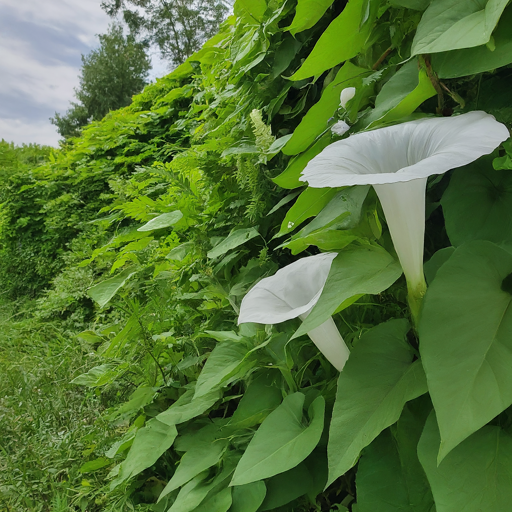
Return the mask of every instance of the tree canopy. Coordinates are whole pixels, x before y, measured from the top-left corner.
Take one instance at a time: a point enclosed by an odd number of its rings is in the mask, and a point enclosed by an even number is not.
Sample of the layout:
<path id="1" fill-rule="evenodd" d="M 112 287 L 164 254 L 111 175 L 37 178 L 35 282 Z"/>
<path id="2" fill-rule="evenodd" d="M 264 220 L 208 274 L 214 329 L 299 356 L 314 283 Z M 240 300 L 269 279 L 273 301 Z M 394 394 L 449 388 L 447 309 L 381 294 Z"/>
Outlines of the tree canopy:
<path id="1" fill-rule="evenodd" d="M 92 120 L 100 120 L 111 110 L 115 110 L 130 104 L 133 95 L 140 92 L 147 83 L 148 73 L 151 67 L 150 59 L 146 52 L 147 46 L 145 42 L 137 42 L 133 35 L 124 35 L 122 26 L 114 23 L 109 29 L 108 33 L 99 35 L 100 46 L 86 55 L 82 55 L 82 64 L 79 87 L 74 90 L 78 102 L 71 102 L 71 108 L 63 115 L 56 113 L 55 118 L 51 118 L 51 122 L 56 125 L 59 133 L 64 137 L 78 136 L 82 127 Z"/>
<path id="2" fill-rule="evenodd" d="M 121 12 L 132 33 L 141 37 L 146 41 L 157 46 L 163 58 L 170 61 L 174 65 L 178 65 L 200 48 L 203 43 L 217 32 L 219 25 L 227 15 L 230 8 L 228 2 L 221 0 L 103 0 L 102 5 L 103 9 L 111 16 L 116 16 Z"/>

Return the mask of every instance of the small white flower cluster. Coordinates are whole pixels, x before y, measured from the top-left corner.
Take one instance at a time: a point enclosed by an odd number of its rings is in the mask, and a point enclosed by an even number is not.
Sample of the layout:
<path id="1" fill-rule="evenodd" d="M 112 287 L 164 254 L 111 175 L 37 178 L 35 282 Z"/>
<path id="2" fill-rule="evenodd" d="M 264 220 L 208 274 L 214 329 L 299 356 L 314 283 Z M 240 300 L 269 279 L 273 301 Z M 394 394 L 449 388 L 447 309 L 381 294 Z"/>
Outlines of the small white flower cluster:
<path id="1" fill-rule="evenodd" d="M 349 101 L 355 97 L 356 91 L 356 87 L 349 87 L 342 90 L 340 96 L 340 106 L 345 110 Z M 344 120 L 340 120 L 331 127 L 332 133 L 338 136 L 342 136 L 350 129 L 350 125 L 348 125 Z"/>

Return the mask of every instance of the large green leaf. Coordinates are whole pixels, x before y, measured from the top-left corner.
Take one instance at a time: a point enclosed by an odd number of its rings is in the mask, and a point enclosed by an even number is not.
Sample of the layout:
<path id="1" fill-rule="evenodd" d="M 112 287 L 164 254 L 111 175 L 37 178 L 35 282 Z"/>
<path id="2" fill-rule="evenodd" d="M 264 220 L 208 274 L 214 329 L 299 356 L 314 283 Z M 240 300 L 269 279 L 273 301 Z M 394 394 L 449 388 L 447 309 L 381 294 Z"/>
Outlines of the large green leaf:
<path id="1" fill-rule="evenodd" d="M 436 94 L 436 92 L 426 72 L 423 68 L 418 69 L 418 63 L 416 59 L 412 59 L 398 70 L 382 88 L 375 100 L 375 108 L 364 121 L 369 129 L 381 125 L 391 123 L 411 114 L 425 101 Z"/>
<path id="2" fill-rule="evenodd" d="M 266 481 L 267 493 L 259 511 L 274 511 L 300 497 L 306 494 L 310 491 L 313 479 L 311 473 L 304 462 L 286 472 L 277 475 Z M 289 508 L 284 510 L 290 510 Z"/>
<path id="3" fill-rule="evenodd" d="M 198 378 L 195 390 L 195 399 L 206 395 L 229 378 L 238 372 L 249 351 L 248 347 L 242 342 L 226 342 L 218 343 L 208 358 L 205 365 Z"/>
<path id="4" fill-rule="evenodd" d="M 442 265 L 427 292 L 419 327 L 422 361 L 427 377 L 429 389 L 436 412 L 441 434 L 439 460 L 443 459 L 453 448 L 512 404 L 512 319 L 510 275 L 512 271 L 512 254 L 490 242 L 474 241 L 457 248 L 446 263 Z"/>
<path id="5" fill-rule="evenodd" d="M 87 294 L 102 308 L 106 305 L 135 273 L 132 269 L 127 269 L 114 277 L 101 282 L 87 290 Z"/>
<path id="6" fill-rule="evenodd" d="M 431 486 L 435 501 L 437 512 L 494 512 L 510 510 L 512 499 L 512 437 L 498 426 L 486 426 L 461 443 L 438 465 L 437 457 L 440 441 L 440 436 L 434 412 L 428 419 L 418 446 L 418 454 Z"/>
<path id="7" fill-rule="evenodd" d="M 151 231 L 164 228 L 169 227 L 175 224 L 183 218 L 183 214 L 180 210 L 162 214 L 154 218 L 148 222 L 144 225 L 137 229 L 137 231 L 142 232 Z"/>
<path id="8" fill-rule="evenodd" d="M 287 168 L 278 176 L 272 179 L 272 181 L 281 187 L 287 189 L 292 189 L 305 186 L 305 183 L 300 181 L 299 179 L 302 172 L 310 160 L 316 156 L 331 143 L 331 135 L 330 131 L 321 137 L 306 151 L 291 160 Z"/>
<path id="9" fill-rule="evenodd" d="M 194 398 L 195 389 L 190 389 L 185 392 L 178 400 L 165 411 L 161 413 L 156 417 L 159 421 L 168 425 L 176 425 L 182 423 L 198 416 L 204 413 L 211 407 L 221 398 L 221 394 L 219 390 L 214 390 L 197 398 Z"/>
<path id="10" fill-rule="evenodd" d="M 403 7 L 416 10 L 423 11 L 429 6 L 430 0 L 390 0 L 390 4 L 393 6 Z"/>
<path id="11" fill-rule="evenodd" d="M 344 302 L 354 296 L 365 294 L 379 294 L 394 283 L 402 275 L 402 270 L 399 264 L 389 253 L 379 246 L 355 246 L 346 248 L 334 259 L 325 285 L 321 296 L 312 311 L 293 336 L 295 338 L 319 326 L 329 318 L 338 308 Z"/>
<path id="12" fill-rule="evenodd" d="M 307 219 L 318 214 L 331 200 L 337 194 L 337 189 L 333 188 L 313 188 L 309 187 L 299 196 L 294 204 L 287 213 L 281 225 L 280 231 L 277 236 L 282 236 L 292 231 Z"/>
<path id="13" fill-rule="evenodd" d="M 504 12 L 492 36 L 493 42 L 493 46 L 483 45 L 472 48 L 434 54 L 432 57 L 432 66 L 440 78 L 453 78 L 471 75 L 493 70 L 506 65 L 512 62 L 512 35 L 510 28 L 512 25 L 512 7 L 508 7 Z"/>
<path id="14" fill-rule="evenodd" d="M 226 488 L 228 479 L 232 473 L 236 464 L 237 460 L 229 456 L 224 462 L 222 469 L 214 478 L 211 478 L 208 471 L 206 471 L 197 476 L 181 488 L 176 499 L 171 507 L 167 512 L 195 512 L 202 502 L 208 501 L 213 495 L 218 494 L 217 489 L 221 491 Z"/>
<path id="15" fill-rule="evenodd" d="M 235 428 L 249 428 L 262 422 L 282 401 L 282 392 L 280 388 L 274 381 L 275 371 L 270 373 L 264 373 L 253 380 L 248 387 L 241 399 L 236 410 L 230 420 L 229 424 Z"/>
<path id="16" fill-rule="evenodd" d="M 354 186 L 339 191 L 311 222 L 296 234 L 287 242 L 283 246 L 291 250 L 292 254 L 296 254 L 304 250 L 310 245 L 315 245 L 323 251 L 327 251 L 341 249 L 359 237 L 350 230 L 359 224 L 363 204 L 369 190 L 369 186 Z"/>
<path id="17" fill-rule="evenodd" d="M 295 467 L 311 453 L 318 443 L 323 430 L 325 407 L 325 402 L 322 396 L 317 397 L 308 409 L 309 425 L 305 425 L 303 419 L 303 407 L 305 395 L 298 392 L 286 397 L 281 405 L 265 419 L 249 444 L 236 469 L 231 485 L 240 485 L 271 477 Z"/>
<path id="18" fill-rule="evenodd" d="M 356 56 L 361 50 L 372 28 L 378 2 L 371 0 L 370 5 L 370 12 L 366 13 L 363 7 L 368 4 L 363 0 L 349 0 L 343 11 L 328 27 L 323 33 L 310 54 L 301 67 L 290 79 L 295 80 L 300 80 L 321 74 L 325 71 L 339 64 Z"/>
<path id="19" fill-rule="evenodd" d="M 355 66 L 350 62 L 346 62 L 341 68 L 331 83 L 327 86 L 323 92 L 320 100 L 310 108 L 295 130 L 291 138 L 283 149 L 283 153 L 287 155 L 296 155 L 306 150 L 315 140 L 319 135 L 327 129 L 329 117 L 331 118 L 340 104 L 340 96 L 341 90 L 347 87 L 356 86 L 361 83 L 362 77 L 368 70 Z"/>
<path id="20" fill-rule="evenodd" d="M 492 168 L 492 157 L 486 157 L 479 160 L 466 168 L 455 170 L 451 178 L 450 183 L 441 200 L 446 224 L 446 230 L 452 244 L 456 246 L 471 240 L 487 240 L 497 243 L 512 242 L 512 174 L 508 171 L 497 171 Z"/>
<path id="21" fill-rule="evenodd" d="M 257 21 L 262 21 L 265 12 L 267 8 L 267 4 L 265 0 L 236 0 L 234 7 L 234 12 L 238 13 L 242 12 L 245 13 L 253 18 Z"/>
<path id="22" fill-rule="evenodd" d="M 416 32 L 411 50 L 413 55 L 440 52 L 473 47 L 485 44 L 489 41 L 492 33 L 498 22 L 503 11 L 507 5 L 508 0 L 432 0 L 429 6 L 423 15 Z"/>
<path id="23" fill-rule="evenodd" d="M 250 227 L 252 228 L 238 229 L 229 234 L 228 236 L 207 253 L 208 258 L 213 259 L 223 255 L 229 251 L 260 235 L 256 227 Z"/>
<path id="24" fill-rule="evenodd" d="M 230 509 L 232 502 L 232 494 L 231 488 L 227 487 L 210 497 L 203 502 L 200 506 L 196 508 L 194 512 L 226 512 Z"/>
<path id="25" fill-rule="evenodd" d="M 170 426 L 163 423 L 154 417 L 142 428 L 137 433 L 126 460 L 121 464 L 118 476 L 111 484 L 112 489 L 151 466 L 155 463 L 166 450 L 170 448 L 178 434 L 175 426 Z"/>
<path id="26" fill-rule="evenodd" d="M 294 35 L 297 33 L 312 27 L 320 20 L 328 8 L 330 7 L 334 0 L 298 0 L 294 18 L 291 25 L 287 29 Z"/>
<path id="27" fill-rule="evenodd" d="M 234 486 L 232 489 L 232 507 L 230 512 L 257 512 L 265 497 L 266 493 L 266 487 L 264 481 L 258 481 L 252 483 L 240 486 Z"/>
<path id="28" fill-rule="evenodd" d="M 331 422 L 328 447 L 329 467 L 329 484 L 356 464 L 362 449 L 368 445 L 386 428 L 397 421 L 406 402 L 424 394 L 427 390 L 424 372 L 419 361 L 413 362 L 414 353 L 405 340 L 410 324 L 405 320 L 392 320 L 368 331 L 354 347 L 346 364 L 338 379 L 338 389 Z"/>
<path id="29" fill-rule="evenodd" d="M 423 512 L 431 512 L 434 505 L 432 494 L 424 471 L 418 459 L 417 452 L 417 447 L 425 422 L 425 417 L 431 409 L 431 405 L 427 408 L 422 407 L 428 400 L 418 399 L 405 405 L 404 410 L 397 424 L 382 432 L 364 451 L 359 463 L 356 477 L 357 491 L 357 501 L 360 512 Z M 421 410 L 416 411 L 414 406 L 418 400 Z"/>
<path id="30" fill-rule="evenodd" d="M 208 442 L 198 443 L 190 450 L 185 453 L 172 477 L 160 494 L 159 501 L 166 495 L 184 485 L 199 474 L 218 463 L 227 448 L 227 440 L 218 440 L 212 443 Z"/>

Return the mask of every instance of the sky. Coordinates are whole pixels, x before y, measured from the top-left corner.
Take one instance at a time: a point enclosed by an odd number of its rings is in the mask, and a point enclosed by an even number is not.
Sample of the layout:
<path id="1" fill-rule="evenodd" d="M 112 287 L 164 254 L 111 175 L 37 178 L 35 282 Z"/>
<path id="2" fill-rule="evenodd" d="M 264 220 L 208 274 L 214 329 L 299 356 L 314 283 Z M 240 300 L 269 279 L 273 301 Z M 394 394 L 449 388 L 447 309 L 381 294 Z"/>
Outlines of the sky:
<path id="1" fill-rule="evenodd" d="M 86 54 L 99 45 L 96 34 L 105 33 L 111 20 L 100 7 L 101 0 L 0 0 L 0 138 L 16 144 L 34 143 L 57 146 L 60 136 L 49 120 L 57 112 L 64 114 L 74 99 L 74 88 L 78 86 L 81 63 L 81 54 Z M 153 68 L 150 76 L 152 80 L 167 73 L 166 66 L 154 52 L 152 56 Z"/>

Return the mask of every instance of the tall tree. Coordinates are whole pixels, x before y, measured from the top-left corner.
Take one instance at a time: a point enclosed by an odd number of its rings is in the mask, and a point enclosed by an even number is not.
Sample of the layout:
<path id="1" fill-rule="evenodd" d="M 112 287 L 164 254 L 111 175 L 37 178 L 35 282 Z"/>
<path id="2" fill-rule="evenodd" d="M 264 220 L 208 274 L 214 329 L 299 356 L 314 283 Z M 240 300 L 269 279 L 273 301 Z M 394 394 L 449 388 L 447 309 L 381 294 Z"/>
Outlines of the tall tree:
<path id="1" fill-rule="evenodd" d="M 145 41 L 158 47 L 163 58 L 170 61 L 175 66 L 181 64 L 193 53 L 198 50 L 205 41 L 216 33 L 220 24 L 226 17 L 230 10 L 231 2 L 227 0 L 103 0 L 102 7 L 112 18 L 122 12 L 124 20 L 130 28 L 132 34 L 145 38 Z"/>
<path id="2" fill-rule="evenodd" d="M 87 56 L 82 55 L 82 67 L 79 79 L 79 87 L 74 90 L 78 102 L 71 102 L 71 108 L 63 115 L 56 113 L 55 118 L 51 118 L 52 124 L 56 125 L 59 133 L 66 138 L 79 135 L 81 128 L 92 120 L 102 119 L 111 110 L 115 110 L 130 104 L 133 95 L 142 91 L 147 82 L 148 74 L 151 67 L 150 59 L 146 52 L 148 43 L 142 42 L 137 42 L 134 35 L 124 36 L 122 27 L 118 24 L 112 24 L 107 34 L 99 35 L 100 47 L 92 51 Z"/>

